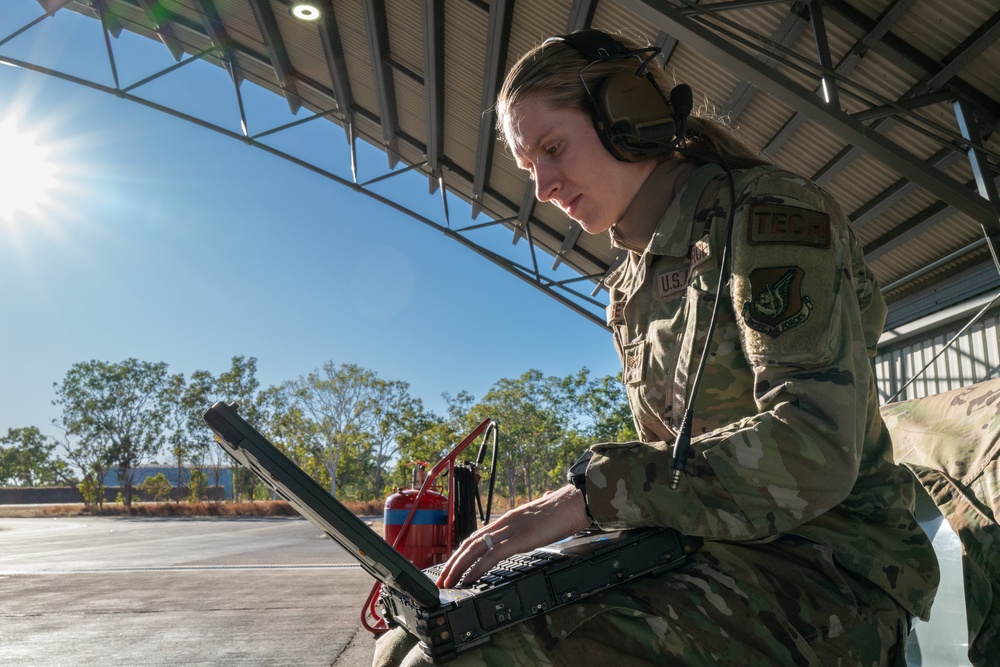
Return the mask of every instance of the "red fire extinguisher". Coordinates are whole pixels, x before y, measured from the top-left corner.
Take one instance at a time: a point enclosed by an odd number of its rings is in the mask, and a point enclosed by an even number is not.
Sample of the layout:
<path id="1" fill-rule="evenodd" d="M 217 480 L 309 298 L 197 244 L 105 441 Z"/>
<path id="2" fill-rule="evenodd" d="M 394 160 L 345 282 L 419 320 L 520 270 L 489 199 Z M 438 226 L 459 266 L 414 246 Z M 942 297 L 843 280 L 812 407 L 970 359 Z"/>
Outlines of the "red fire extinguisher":
<path id="1" fill-rule="evenodd" d="M 477 519 L 484 524 L 490 521 L 498 456 L 498 424 L 488 417 L 425 475 L 426 463 L 416 463 L 412 479 L 413 489 L 398 489 L 385 501 L 383 538 L 422 569 L 445 562 L 456 546 L 476 529 Z M 376 604 L 382 585 L 376 582 L 361 610 L 361 624 L 378 637 L 389 629 L 386 622 L 377 612 Z M 491 441 L 492 453 L 487 500 L 484 508 L 478 491 L 479 473 L 487 446 Z M 476 461 L 456 464 L 457 456 L 482 435 L 482 440 Z M 442 487 L 433 485 L 438 475 L 447 469 L 447 496 L 442 491 Z"/>
<path id="2" fill-rule="evenodd" d="M 418 498 L 418 490 L 423 483 L 427 463 L 415 461 L 410 489 L 394 488 L 394 493 L 385 500 L 383 522 L 383 537 L 390 544 L 394 544 L 398 550 L 419 568 L 423 569 L 444 562 L 449 555 L 449 509 L 448 498 L 436 486 L 428 488 Z M 417 506 L 409 527 L 401 540 L 397 540 L 401 530 L 415 504 Z"/>

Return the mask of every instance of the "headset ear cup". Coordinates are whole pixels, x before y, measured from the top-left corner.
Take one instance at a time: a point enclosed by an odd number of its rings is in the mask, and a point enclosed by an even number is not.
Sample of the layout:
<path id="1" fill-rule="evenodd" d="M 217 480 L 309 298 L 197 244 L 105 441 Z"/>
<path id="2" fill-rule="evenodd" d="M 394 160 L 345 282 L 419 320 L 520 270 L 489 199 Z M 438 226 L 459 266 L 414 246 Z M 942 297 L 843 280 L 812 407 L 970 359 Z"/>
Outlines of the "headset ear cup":
<path id="1" fill-rule="evenodd" d="M 673 109 L 653 81 L 630 71 L 623 71 L 609 77 L 599 89 L 595 102 L 606 127 L 607 141 L 616 147 L 612 152 L 619 159 L 627 161 L 639 161 L 671 151 L 675 145 L 676 125 L 673 118 Z"/>
<path id="2" fill-rule="evenodd" d="M 615 141 L 616 131 L 608 121 L 602 110 L 601 105 L 595 97 L 591 96 L 589 100 L 591 108 L 591 112 L 592 122 L 596 133 L 605 149 L 617 159 L 621 161 L 632 162 L 635 158 L 622 151 Z"/>

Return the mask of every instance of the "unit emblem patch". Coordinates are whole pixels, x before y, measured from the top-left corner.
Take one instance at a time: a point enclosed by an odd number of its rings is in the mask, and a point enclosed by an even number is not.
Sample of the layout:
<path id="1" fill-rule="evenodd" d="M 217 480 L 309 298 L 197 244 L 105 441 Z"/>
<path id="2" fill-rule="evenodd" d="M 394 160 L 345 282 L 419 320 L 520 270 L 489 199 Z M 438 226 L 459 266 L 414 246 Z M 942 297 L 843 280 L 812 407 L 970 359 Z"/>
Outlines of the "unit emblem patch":
<path id="1" fill-rule="evenodd" d="M 756 269 L 748 275 L 751 289 L 751 298 L 743 304 L 742 313 L 747 325 L 757 331 L 775 337 L 802 324 L 809 316 L 813 307 L 810 298 L 801 294 L 801 282 L 805 272 L 800 267 L 770 267 Z"/>

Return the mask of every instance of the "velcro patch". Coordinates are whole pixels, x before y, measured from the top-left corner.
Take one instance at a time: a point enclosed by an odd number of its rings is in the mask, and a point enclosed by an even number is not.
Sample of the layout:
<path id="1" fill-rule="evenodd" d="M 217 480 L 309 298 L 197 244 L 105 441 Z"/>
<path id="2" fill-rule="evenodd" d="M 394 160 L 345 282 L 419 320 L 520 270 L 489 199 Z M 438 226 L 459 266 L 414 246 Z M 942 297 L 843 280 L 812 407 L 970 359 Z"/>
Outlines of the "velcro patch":
<path id="1" fill-rule="evenodd" d="M 684 267 L 673 271 L 669 271 L 659 275 L 656 280 L 656 293 L 659 298 L 663 298 L 685 289 L 687 284 L 688 268 Z"/>
<path id="2" fill-rule="evenodd" d="M 746 324 L 753 329 L 775 338 L 785 332 L 802 324 L 809 316 L 813 308 L 810 298 L 801 294 L 801 283 L 805 272 L 801 268 L 793 266 L 754 269 L 748 276 L 751 289 L 751 300 L 744 302 L 742 311 Z"/>
<path id="3" fill-rule="evenodd" d="M 646 362 L 646 353 L 647 347 L 644 340 L 642 340 L 625 347 L 623 351 L 623 383 L 627 385 L 638 385 L 643 381 Z"/>
<path id="4" fill-rule="evenodd" d="M 614 325 L 624 323 L 624 310 L 625 302 L 620 301 L 609 304 L 606 308 L 606 321 L 608 326 L 611 327 Z"/>
<path id="5" fill-rule="evenodd" d="M 698 241 L 691 247 L 689 255 L 692 269 L 698 266 L 710 256 L 710 250 L 708 237 L 706 236 Z"/>
<path id="6" fill-rule="evenodd" d="M 757 203 L 750 206 L 748 230 L 748 242 L 752 245 L 801 245 L 827 249 L 831 247 L 831 225 L 829 216 L 825 213 L 811 209 L 771 204 Z"/>

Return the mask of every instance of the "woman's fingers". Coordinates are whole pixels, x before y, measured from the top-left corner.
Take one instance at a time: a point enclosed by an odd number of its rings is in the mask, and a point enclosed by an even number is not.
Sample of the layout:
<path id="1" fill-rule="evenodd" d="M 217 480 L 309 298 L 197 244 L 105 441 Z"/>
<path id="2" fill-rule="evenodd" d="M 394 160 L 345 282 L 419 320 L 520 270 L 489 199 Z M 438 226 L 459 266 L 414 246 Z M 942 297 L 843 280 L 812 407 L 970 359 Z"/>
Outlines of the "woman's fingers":
<path id="1" fill-rule="evenodd" d="M 467 584 L 474 582 L 503 559 L 546 545 L 584 529 L 590 525 L 581 493 L 571 485 L 504 514 L 495 522 L 476 531 L 465 540 L 447 562 L 436 582 L 440 588 L 456 587 L 460 582 Z"/>

